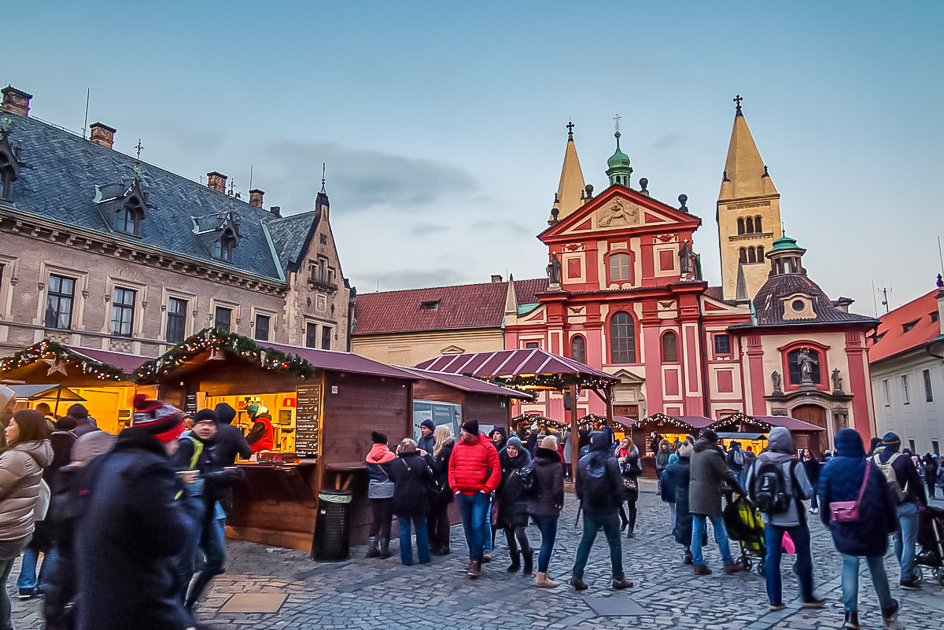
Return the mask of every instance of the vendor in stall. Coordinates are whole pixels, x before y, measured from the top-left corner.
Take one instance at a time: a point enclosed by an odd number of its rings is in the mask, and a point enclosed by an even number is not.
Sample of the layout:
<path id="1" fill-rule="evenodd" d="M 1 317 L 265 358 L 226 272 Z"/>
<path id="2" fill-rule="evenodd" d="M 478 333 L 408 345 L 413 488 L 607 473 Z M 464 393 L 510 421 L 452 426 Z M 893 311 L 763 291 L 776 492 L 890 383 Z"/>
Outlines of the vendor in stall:
<path id="1" fill-rule="evenodd" d="M 253 454 L 257 453 L 264 450 L 272 450 L 273 446 L 273 430 L 271 417 L 267 408 L 256 403 L 252 403 L 246 407 L 246 411 L 253 424 L 246 438 Z"/>

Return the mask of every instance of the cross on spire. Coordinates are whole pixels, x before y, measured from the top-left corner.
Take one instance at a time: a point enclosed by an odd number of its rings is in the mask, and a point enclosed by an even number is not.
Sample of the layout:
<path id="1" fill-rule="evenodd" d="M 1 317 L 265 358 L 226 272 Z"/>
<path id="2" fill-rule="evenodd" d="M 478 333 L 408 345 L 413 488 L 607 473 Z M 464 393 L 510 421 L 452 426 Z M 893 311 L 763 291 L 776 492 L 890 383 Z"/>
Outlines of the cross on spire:
<path id="1" fill-rule="evenodd" d="M 138 141 L 138 142 L 135 148 L 136 148 L 137 152 L 137 158 L 136 156 L 137 161 L 140 161 L 141 150 L 142 151 L 144 147 L 143 146 L 140 137 Z"/>
<path id="2" fill-rule="evenodd" d="M 741 103 L 744 99 L 738 94 L 733 100 L 736 104 L 736 114 L 740 115 L 742 113 L 741 108 Z"/>
<path id="3" fill-rule="evenodd" d="M 618 114 L 616 114 L 613 119 L 615 122 L 615 131 L 618 132 L 620 131 L 620 120 L 622 117 Z"/>
<path id="4" fill-rule="evenodd" d="M 321 192 L 324 193 L 326 192 L 325 189 L 326 180 L 325 176 L 326 168 L 326 164 L 327 163 L 323 162 L 322 185 Z"/>
<path id="5" fill-rule="evenodd" d="M 575 125 L 570 120 L 566 126 L 568 128 L 568 132 L 569 140 L 573 140 L 573 129 Z"/>

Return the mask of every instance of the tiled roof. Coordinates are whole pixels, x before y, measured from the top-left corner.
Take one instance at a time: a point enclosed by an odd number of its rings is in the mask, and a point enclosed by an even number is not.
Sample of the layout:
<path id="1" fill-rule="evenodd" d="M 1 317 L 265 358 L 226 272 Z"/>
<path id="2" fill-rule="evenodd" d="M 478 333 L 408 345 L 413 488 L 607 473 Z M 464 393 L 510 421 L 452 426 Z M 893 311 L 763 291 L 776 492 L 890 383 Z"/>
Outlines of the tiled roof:
<path id="1" fill-rule="evenodd" d="M 400 369 L 407 371 L 424 379 L 442 383 L 467 392 L 488 394 L 502 396 L 510 398 L 531 399 L 530 395 L 468 376 L 443 372 L 439 372 L 417 368 L 396 366 Z"/>
<path id="2" fill-rule="evenodd" d="M 457 374 L 464 374 L 484 378 L 499 377 L 503 378 L 569 374 L 581 377 L 591 377 L 613 382 L 619 379 L 603 371 L 565 357 L 537 348 L 507 350 L 454 355 L 444 355 L 419 363 L 416 367 L 420 369 Z"/>
<path id="3" fill-rule="evenodd" d="M 96 186 L 102 187 L 104 193 L 126 189 L 136 175 L 134 158 L 94 143 L 48 123 L 13 113 L 5 113 L 9 120 L 9 142 L 21 148 L 20 159 L 32 168 L 22 168 L 19 179 L 13 184 L 12 199 L 17 211 L 62 224 L 102 233 L 112 238 L 153 247 L 200 261 L 274 280 L 282 279 L 278 266 L 297 256 L 305 243 L 312 214 L 281 219 L 264 210 L 145 162 L 139 163 L 141 186 L 151 207 L 141 222 L 139 237 L 112 231 L 95 202 Z M 232 264 L 214 260 L 194 232 L 195 224 L 201 229 L 214 228 L 226 212 L 233 212 L 241 238 L 234 250 Z M 262 225 L 269 225 L 280 261 L 276 262 Z"/>
<path id="4" fill-rule="evenodd" d="M 290 355 L 294 354 L 305 360 L 316 368 L 337 372 L 346 372 L 409 380 L 419 380 L 416 375 L 401 369 L 378 362 L 352 353 L 303 347 L 264 341 L 255 341 L 258 345 L 268 347 Z"/>
<path id="5" fill-rule="evenodd" d="M 705 289 L 704 294 L 705 296 L 718 301 L 723 301 L 723 286 L 710 286 Z"/>
<path id="6" fill-rule="evenodd" d="M 803 274 L 783 274 L 770 277 L 754 297 L 753 302 L 756 313 L 757 326 L 807 326 L 828 323 L 859 323 L 863 324 L 878 323 L 876 319 L 847 312 L 835 307 L 819 286 Z M 784 320 L 783 315 L 783 303 L 781 299 L 799 293 L 810 296 L 812 300 L 812 308 L 817 317 L 811 319 Z M 748 328 L 755 325 L 749 321 L 731 326 L 732 329 Z"/>
<path id="7" fill-rule="evenodd" d="M 317 212 L 311 211 L 275 219 L 268 222 L 267 226 L 274 243 L 278 257 L 283 269 L 287 269 L 289 265 L 295 263 L 301 251 L 301 247 L 307 239 L 307 235 L 317 228 L 318 218 Z"/>
<path id="8" fill-rule="evenodd" d="M 937 317 L 938 309 L 936 297 L 938 291 L 934 290 L 888 313 L 880 318 L 880 324 L 874 337 L 869 337 L 869 362 L 873 363 L 922 345 L 942 336 L 941 323 L 932 319 Z"/>
<path id="9" fill-rule="evenodd" d="M 427 331 L 490 328 L 498 328 L 502 326 L 508 282 L 499 282 L 374 293 L 357 294 L 355 305 L 355 336 Z M 549 281 L 545 278 L 514 281 L 518 304 L 539 302 L 536 294 L 547 289 Z"/>

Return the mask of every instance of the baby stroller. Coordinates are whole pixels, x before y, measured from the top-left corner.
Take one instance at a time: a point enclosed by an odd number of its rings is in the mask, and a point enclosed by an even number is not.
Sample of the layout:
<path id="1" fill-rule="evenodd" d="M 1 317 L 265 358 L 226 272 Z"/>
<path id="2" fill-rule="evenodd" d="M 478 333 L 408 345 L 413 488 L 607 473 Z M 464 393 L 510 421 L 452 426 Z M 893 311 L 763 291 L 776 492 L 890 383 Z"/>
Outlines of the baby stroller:
<path id="1" fill-rule="evenodd" d="M 917 541 L 922 545 L 922 551 L 916 557 L 916 564 L 931 567 L 931 574 L 940 584 L 944 586 L 944 510 L 929 507 L 919 510 L 919 523 Z M 915 577 L 919 580 L 924 579 L 919 565 L 915 571 Z"/>
<path id="2" fill-rule="evenodd" d="M 765 572 L 766 547 L 765 540 L 765 531 L 760 512 L 757 508 L 748 498 L 742 496 L 732 501 L 729 494 L 726 508 L 724 509 L 723 516 L 729 538 L 739 543 L 741 554 L 737 561 L 742 565 L 745 571 L 751 571 L 756 560 L 756 574 L 763 576 Z"/>

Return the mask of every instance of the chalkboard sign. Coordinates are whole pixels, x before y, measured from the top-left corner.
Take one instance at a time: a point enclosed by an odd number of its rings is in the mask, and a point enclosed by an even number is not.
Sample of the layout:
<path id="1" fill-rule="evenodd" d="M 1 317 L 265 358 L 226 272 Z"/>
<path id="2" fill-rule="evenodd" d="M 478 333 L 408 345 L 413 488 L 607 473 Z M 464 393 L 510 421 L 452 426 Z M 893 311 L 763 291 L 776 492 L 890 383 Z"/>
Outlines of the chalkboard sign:
<path id="1" fill-rule="evenodd" d="M 322 387 L 321 385 L 309 385 L 297 388 L 295 448 L 296 454 L 300 457 L 313 458 L 317 457 L 318 453 Z"/>
<path id="2" fill-rule="evenodd" d="M 193 415 L 197 413 L 197 397 L 196 392 L 192 394 L 186 394 L 185 412 L 189 415 Z"/>

